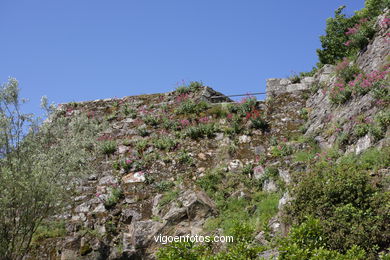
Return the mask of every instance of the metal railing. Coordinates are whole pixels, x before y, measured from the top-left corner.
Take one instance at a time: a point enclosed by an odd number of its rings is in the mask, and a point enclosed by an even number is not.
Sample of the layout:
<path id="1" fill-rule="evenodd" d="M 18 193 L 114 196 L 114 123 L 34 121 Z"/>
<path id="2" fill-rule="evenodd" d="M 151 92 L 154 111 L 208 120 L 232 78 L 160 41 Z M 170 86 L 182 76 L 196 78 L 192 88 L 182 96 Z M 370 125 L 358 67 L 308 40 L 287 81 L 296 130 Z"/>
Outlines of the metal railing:
<path id="1" fill-rule="evenodd" d="M 241 94 L 225 95 L 213 96 L 209 98 L 213 99 L 224 98 L 228 97 L 232 97 L 247 96 L 259 95 L 268 94 L 265 92 L 258 92 L 254 93 L 251 93 Z"/>

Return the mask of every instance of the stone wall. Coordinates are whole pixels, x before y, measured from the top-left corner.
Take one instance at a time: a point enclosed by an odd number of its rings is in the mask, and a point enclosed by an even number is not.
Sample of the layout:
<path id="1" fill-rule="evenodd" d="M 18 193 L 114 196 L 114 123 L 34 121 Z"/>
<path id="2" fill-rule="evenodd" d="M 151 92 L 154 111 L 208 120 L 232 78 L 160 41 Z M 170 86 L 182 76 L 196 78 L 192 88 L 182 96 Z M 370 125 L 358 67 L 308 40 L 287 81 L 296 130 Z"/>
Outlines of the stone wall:
<path id="1" fill-rule="evenodd" d="M 291 93 L 296 91 L 309 90 L 315 78 L 311 77 L 306 77 L 302 79 L 301 79 L 299 83 L 292 83 L 292 81 L 288 78 L 273 78 L 267 79 L 266 84 L 266 94 L 267 98 L 286 93 Z"/>

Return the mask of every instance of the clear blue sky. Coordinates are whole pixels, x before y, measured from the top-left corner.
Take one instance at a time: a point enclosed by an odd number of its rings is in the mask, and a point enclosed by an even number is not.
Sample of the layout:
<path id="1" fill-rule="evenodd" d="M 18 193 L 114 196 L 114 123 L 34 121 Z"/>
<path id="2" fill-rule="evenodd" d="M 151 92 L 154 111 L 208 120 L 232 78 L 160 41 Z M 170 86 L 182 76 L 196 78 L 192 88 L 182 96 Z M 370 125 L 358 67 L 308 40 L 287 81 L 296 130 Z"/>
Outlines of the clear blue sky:
<path id="1" fill-rule="evenodd" d="M 112 1 L 92 0 L 0 0 L 0 82 L 5 83 L 9 76 L 19 79 L 22 96 L 30 99 L 30 104 L 26 107 L 29 112 L 38 112 L 40 96 L 47 95 L 50 100 L 57 103 L 171 91 L 176 87 L 177 82 L 198 80 L 226 94 L 264 91 L 266 78 L 290 76 L 293 72 L 308 71 L 317 63 L 316 49 L 320 47 L 319 37 L 324 31 L 326 18 L 333 16 L 334 10 L 341 5 L 347 5 L 346 13 L 350 14 L 363 7 L 363 0 L 328 0 L 324 1 L 302 0 L 293 1 L 289 0 L 262 1 L 258 0 L 119 0 Z"/>

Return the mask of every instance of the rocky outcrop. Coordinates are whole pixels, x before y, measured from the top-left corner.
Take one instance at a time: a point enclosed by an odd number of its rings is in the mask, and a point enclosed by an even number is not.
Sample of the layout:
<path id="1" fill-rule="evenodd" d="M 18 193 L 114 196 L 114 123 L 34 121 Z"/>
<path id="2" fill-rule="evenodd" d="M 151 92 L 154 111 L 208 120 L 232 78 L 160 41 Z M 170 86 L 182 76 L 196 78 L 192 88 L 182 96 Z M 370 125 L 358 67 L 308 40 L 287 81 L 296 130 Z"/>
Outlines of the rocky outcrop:
<path id="1" fill-rule="evenodd" d="M 66 223 L 66 235 L 61 238 L 48 239 L 39 246 L 31 259 L 42 259 L 51 256 L 63 259 L 153 259 L 161 243 L 156 243 L 155 236 L 166 235 L 205 234 L 204 223 L 219 214 L 211 193 L 201 191 L 199 181 L 221 184 L 227 186 L 223 199 L 235 198 L 248 200 L 252 193 L 244 183 L 255 183 L 256 192 L 276 194 L 284 194 L 275 199 L 275 207 L 281 212 L 294 195 L 284 191 L 287 184 L 292 184 L 293 172 L 304 172 L 307 166 L 294 160 L 292 153 L 299 149 L 304 150 L 305 146 L 294 139 L 303 134 L 307 137 L 311 137 L 325 150 L 335 147 L 342 133 L 353 135 L 357 117 L 372 118 L 382 109 L 372 95 L 368 94 L 354 98 L 341 106 L 330 103 L 328 88 L 335 83 L 335 66 L 325 65 L 314 76 L 300 79 L 267 79 L 267 100 L 253 103 L 250 111 L 241 111 L 240 120 L 235 121 L 234 114 L 239 112 L 223 102 L 232 102 L 229 98 L 208 87 L 182 94 L 174 92 L 65 104 L 61 105 L 52 121 L 59 117 L 71 118 L 78 115 L 86 115 L 89 119 L 109 125 L 97 138 L 101 143 L 114 142 L 115 150 L 93 159 L 99 166 L 99 171 L 82 179 L 67 213 L 58 217 Z M 376 36 L 364 52 L 359 55 L 357 63 L 366 73 L 385 66 L 390 45 L 382 44 L 388 40 L 389 28 L 380 28 Z M 348 139 L 341 151 L 359 153 L 371 147 L 389 144 L 389 129 L 382 139 L 374 140 L 369 134 Z M 279 213 L 272 217 L 268 225 L 269 235 L 262 231 L 255 240 L 264 245 L 270 245 L 266 238 L 285 234 L 288 230 Z M 256 127 L 250 116 L 260 116 L 265 120 L 267 127 Z M 264 251 L 260 256 L 266 258 L 278 257 L 277 249 Z M 207 107 L 198 111 L 191 106 L 203 100 Z M 178 112 L 182 105 L 187 110 L 194 109 L 192 113 Z M 253 212 L 257 210 L 255 206 L 246 210 Z"/>

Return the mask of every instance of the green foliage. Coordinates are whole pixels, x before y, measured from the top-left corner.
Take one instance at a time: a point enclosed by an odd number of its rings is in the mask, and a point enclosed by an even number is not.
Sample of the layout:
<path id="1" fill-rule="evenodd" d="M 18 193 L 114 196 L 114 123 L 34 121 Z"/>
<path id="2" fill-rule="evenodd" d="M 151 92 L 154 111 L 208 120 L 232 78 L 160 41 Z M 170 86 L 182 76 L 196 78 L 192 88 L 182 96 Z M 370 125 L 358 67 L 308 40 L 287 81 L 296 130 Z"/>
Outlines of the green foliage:
<path id="1" fill-rule="evenodd" d="M 375 32 L 374 25 L 376 18 L 386 7 L 390 6 L 389 0 L 365 0 L 365 6 L 362 10 L 358 11 L 351 17 L 346 17 L 342 12 L 345 6 L 342 6 L 335 11 L 335 17 L 327 19 L 326 28 L 325 30 L 326 34 L 320 37 L 322 48 L 317 50 L 320 62 L 319 65 L 324 64 L 336 64 L 337 62 L 345 57 L 353 56 L 366 47 L 373 36 Z M 351 28 L 355 28 L 352 31 Z"/>
<path id="2" fill-rule="evenodd" d="M 127 116 L 134 119 L 137 117 L 137 111 L 134 109 L 130 107 L 127 104 L 123 106 L 122 109 L 122 113 Z"/>
<path id="3" fill-rule="evenodd" d="M 108 155 L 115 153 L 117 146 L 116 142 L 111 140 L 106 140 L 108 141 L 103 141 L 100 145 L 100 149 L 103 154 Z"/>
<path id="4" fill-rule="evenodd" d="M 178 122 L 174 121 L 175 120 L 171 120 L 168 118 L 164 118 L 162 122 L 162 126 L 167 130 L 177 130 L 179 129 L 179 125 Z"/>
<path id="5" fill-rule="evenodd" d="M 225 129 L 225 133 L 230 136 L 233 136 L 241 133 L 243 129 L 242 124 L 242 119 L 239 115 L 235 114 L 229 119 L 230 126 L 231 127 L 229 127 Z"/>
<path id="6" fill-rule="evenodd" d="M 185 132 L 184 135 L 193 139 L 198 139 L 203 137 L 206 136 L 210 138 L 212 138 L 218 130 L 216 125 L 213 123 L 209 123 L 207 124 L 202 124 L 195 126 L 188 127 Z"/>
<path id="7" fill-rule="evenodd" d="M 339 60 L 340 60 L 348 55 L 350 51 L 348 47 L 343 44 L 348 41 L 348 37 L 344 33 L 348 30 L 346 29 L 354 26 L 358 19 L 355 17 L 351 18 L 347 18 L 342 12 L 345 6 L 341 6 L 335 11 L 334 18 L 328 18 L 326 22 L 326 28 L 325 30 L 326 34 L 320 37 L 322 49 L 317 49 L 317 55 L 318 53 L 320 63 L 325 64 L 335 64 Z"/>
<path id="8" fill-rule="evenodd" d="M 367 256 L 364 250 L 356 246 L 352 246 L 344 255 L 335 250 L 331 250 L 327 249 L 326 237 L 324 229 L 321 224 L 321 220 L 309 216 L 303 223 L 298 226 L 294 226 L 287 237 L 282 240 L 279 250 L 280 254 L 280 259 L 294 259 L 298 260 L 313 259 L 324 260 L 322 259 L 335 260 L 348 260 L 352 259 L 361 260 L 367 259 Z"/>
<path id="9" fill-rule="evenodd" d="M 249 163 L 245 165 L 242 170 L 242 173 L 245 175 L 251 176 L 253 172 L 254 166 L 252 163 Z"/>
<path id="10" fill-rule="evenodd" d="M 292 84 L 300 83 L 301 81 L 301 80 L 300 76 L 295 74 L 295 75 L 290 76 L 289 78 Z"/>
<path id="11" fill-rule="evenodd" d="M 207 113 L 216 117 L 217 118 L 222 118 L 227 116 L 228 112 L 228 110 L 224 106 L 220 104 L 215 104 L 217 105 L 213 105 L 207 112 Z"/>
<path id="12" fill-rule="evenodd" d="M 110 191 L 107 199 L 104 203 L 104 205 L 106 208 L 110 208 L 116 205 L 120 200 L 123 196 L 123 190 L 119 187 L 112 187 L 114 188 L 110 188 Z"/>
<path id="13" fill-rule="evenodd" d="M 204 86 L 202 82 L 195 81 L 191 81 L 189 85 L 182 85 L 177 87 L 175 91 L 180 95 L 182 94 L 186 94 L 197 91 L 199 89 Z"/>
<path id="14" fill-rule="evenodd" d="M 303 120 L 304 119 L 306 122 L 308 119 L 309 113 L 307 109 L 306 108 L 302 108 L 300 111 L 300 113 L 299 113 Z"/>
<path id="15" fill-rule="evenodd" d="M 264 250 L 264 247 L 259 246 L 252 242 L 252 240 L 248 238 L 248 233 L 253 231 L 247 225 L 237 222 L 236 221 L 235 231 L 238 238 L 239 239 L 227 245 L 227 248 L 217 253 L 213 252 L 212 243 L 210 242 L 206 242 L 201 244 L 197 244 L 189 242 L 175 242 L 168 244 L 159 250 L 157 254 L 157 259 L 162 260 L 167 260 L 186 259 L 192 260 L 203 259 L 226 260 L 239 260 L 258 259 L 257 255 Z"/>
<path id="16" fill-rule="evenodd" d="M 254 97 L 246 97 L 248 98 L 244 98 L 240 103 L 238 109 L 239 109 L 238 112 L 242 116 L 246 116 L 246 114 L 252 112 L 256 107 L 257 103 L 257 99 Z"/>
<path id="17" fill-rule="evenodd" d="M 385 128 L 389 127 L 390 125 L 390 109 L 389 109 L 382 111 L 378 112 L 378 113 L 375 117 L 375 121 L 380 127 Z"/>
<path id="18" fill-rule="evenodd" d="M 337 64 L 336 69 L 336 75 L 342 82 L 347 83 L 353 80 L 361 71 L 358 66 L 354 64 L 352 65 L 349 64 L 349 60 L 348 59 L 344 59 L 344 60 Z"/>
<path id="19" fill-rule="evenodd" d="M 157 148 L 161 150 L 166 150 L 170 151 L 174 149 L 177 146 L 178 142 L 176 139 L 173 139 L 169 137 L 161 137 L 154 140 L 153 145 Z"/>
<path id="20" fill-rule="evenodd" d="M 66 205 L 69 205 L 76 181 L 98 169 L 87 159 L 99 156 L 96 141 L 96 135 L 105 127 L 83 115 L 63 116 L 52 106 L 48 106 L 46 98 L 42 100 L 42 104 L 46 111 L 51 122 L 40 124 L 41 120 L 35 119 L 33 115 L 23 114 L 20 110 L 21 102 L 19 96 L 18 82 L 14 79 L 10 79 L 8 83 L 1 86 L 0 91 L 0 256 L 6 259 L 21 259 L 29 251 L 31 240 L 37 229 L 47 217 L 60 213 Z M 52 235 L 47 233 L 41 229 L 41 238 Z"/>
<path id="21" fill-rule="evenodd" d="M 163 194 L 163 196 L 158 203 L 159 207 L 162 207 L 168 204 L 172 201 L 178 198 L 179 194 L 180 194 L 178 190 L 171 190 L 173 191 L 169 191 Z"/>
<path id="22" fill-rule="evenodd" d="M 385 148 L 380 151 L 374 150 L 369 150 L 359 156 L 350 155 L 339 158 L 337 164 L 330 162 L 322 161 L 318 163 L 308 172 L 300 173 L 290 191 L 296 198 L 286 207 L 287 219 L 293 223 L 304 223 L 307 216 L 312 216 L 321 220 L 321 224 L 324 234 L 327 249 L 342 252 L 346 252 L 355 245 L 366 251 L 369 258 L 376 254 L 379 249 L 384 249 L 390 242 L 390 229 L 385 220 L 389 218 L 390 214 L 386 209 L 390 202 L 389 193 L 383 192 L 379 186 L 374 186 L 369 176 L 369 171 L 373 169 L 379 169 L 390 163 L 390 149 Z M 297 249 L 313 250 L 298 245 Z"/>
<path id="23" fill-rule="evenodd" d="M 147 116 L 143 117 L 143 122 L 144 120 L 145 124 L 155 127 L 160 123 L 160 119 L 158 117 L 151 115 L 145 115 Z"/>
<path id="24" fill-rule="evenodd" d="M 388 0 L 365 0 L 365 7 L 357 12 L 357 14 L 359 17 L 366 18 L 370 18 L 378 16 L 387 6 L 387 9 L 390 5 L 390 1 Z"/>
<path id="25" fill-rule="evenodd" d="M 169 181 L 163 181 L 156 183 L 156 188 L 157 188 L 159 192 L 165 192 L 170 190 L 175 186 L 173 182 Z"/>
<path id="26" fill-rule="evenodd" d="M 138 135 L 143 136 L 141 137 L 145 137 L 149 135 L 149 133 L 146 127 L 138 127 L 137 130 Z"/>
<path id="27" fill-rule="evenodd" d="M 180 105 L 176 108 L 175 113 L 178 114 L 186 114 L 186 115 L 199 113 L 204 111 L 208 109 L 209 107 L 208 103 L 201 101 L 197 103 L 190 99 L 188 99 L 180 103 Z"/>
<path id="28" fill-rule="evenodd" d="M 43 221 L 37 228 L 34 234 L 33 233 L 32 242 L 33 244 L 38 243 L 38 242 L 48 238 L 53 238 L 64 237 L 66 234 L 65 222 L 63 221 Z"/>
<path id="29" fill-rule="evenodd" d="M 308 162 L 315 158 L 316 152 L 317 151 L 299 151 L 294 154 L 294 161 L 299 162 Z"/>
<path id="30" fill-rule="evenodd" d="M 177 260 L 175 259 L 182 260 L 195 260 L 200 259 L 200 258 L 203 253 L 205 249 L 203 246 L 199 246 L 194 243 L 190 242 L 173 242 L 160 249 L 157 254 L 157 259 L 162 260 Z"/>
<path id="31" fill-rule="evenodd" d="M 138 153 L 142 154 L 145 151 L 149 144 L 147 139 L 140 139 L 136 141 L 135 142 L 134 147 L 135 147 L 138 152 Z"/>
<path id="32" fill-rule="evenodd" d="M 293 153 L 293 147 L 285 143 L 281 143 L 279 144 L 271 147 L 271 154 L 274 158 L 275 157 L 287 156 Z"/>
<path id="33" fill-rule="evenodd" d="M 184 164 L 189 164 L 189 165 L 193 164 L 193 159 L 187 151 L 183 150 L 181 150 L 178 155 L 178 159 L 179 163 Z"/>
<path id="34" fill-rule="evenodd" d="M 359 138 L 365 136 L 369 131 L 369 125 L 365 123 L 361 123 L 356 125 L 353 132 L 356 137 Z"/>
<path id="35" fill-rule="evenodd" d="M 256 129 L 263 130 L 261 131 L 266 131 L 268 130 L 270 125 L 269 124 L 265 119 L 259 116 L 260 117 L 251 117 L 250 120 L 252 123 L 252 127 Z"/>

